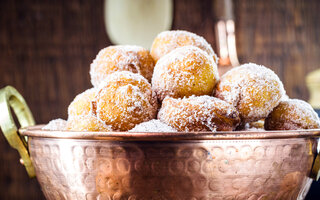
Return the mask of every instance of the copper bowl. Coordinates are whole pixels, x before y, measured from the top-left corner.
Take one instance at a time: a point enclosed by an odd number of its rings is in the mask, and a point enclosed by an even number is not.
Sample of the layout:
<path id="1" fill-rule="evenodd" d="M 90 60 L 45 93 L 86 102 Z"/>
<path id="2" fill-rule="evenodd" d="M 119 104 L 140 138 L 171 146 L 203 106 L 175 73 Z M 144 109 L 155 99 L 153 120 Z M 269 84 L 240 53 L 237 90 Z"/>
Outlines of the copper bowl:
<path id="1" fill-rule="evenodd" d="M 20 129 L 20 133 L 9 134 L 8 124 L 13 124 L 9 106 L 24 105 L 14 110 L 21 124 L 34 124 L 32 117 L 23 100 L 16 94 L 7 93 L 8 118 L 0 118 L 1 127 L 10 144 L 19 150 L 24 165 L 31 176 L 35 174 L 47 199 L 84 199 L 88 200 L 95 199 L 130 199 L 149 200 L 154 199 L 185 200 L 226 199 L 304 199 L 308 191 L 313 178 L 316 178 L 319 170 L 320 158 L 317 153 L 318 139 L 320 135 L 320 130 L 247 132 L 187 133 L 143 133 L 121 132 L 88 132 L 48 131 L 42 130 L 42 125 L 30 126 Z M 14 135 L 22 144 L 16 144 L 12 139 Z M 26 136 L 29 141 L 26 145 L 25 141 Z M 0 93 L 0 103 L 2 97 Z"/>

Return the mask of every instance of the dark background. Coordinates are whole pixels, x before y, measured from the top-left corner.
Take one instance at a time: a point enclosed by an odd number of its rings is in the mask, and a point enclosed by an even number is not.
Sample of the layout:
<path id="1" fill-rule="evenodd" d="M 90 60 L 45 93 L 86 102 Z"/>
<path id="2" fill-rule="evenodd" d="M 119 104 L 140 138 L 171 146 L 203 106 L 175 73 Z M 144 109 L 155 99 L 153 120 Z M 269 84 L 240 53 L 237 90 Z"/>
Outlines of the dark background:
<path id="1" fill-rule="evenodd" d="M 46 123 L 54 118 L 66 118 L 68 105 L 75 95 L 91 86 L 88 72 L 90 64 L 100 49 L 111 44 L 107 36 L 103 19 L 103 1 L 67 0 L 28 0 L 24 1 L 0 0 L 0 88 L 9 85 L 14 86 L 26 99 L 38 123 Z M 235 0 L 234 4 L 236 23 L 236 33 L 239 58 L 241 63 L 253 62 L 265 65 L 273 69 L 281 78 L 290 97 L 308 100 L 309 96 L 305 81 L 306 74 L 320 67 L 320 0 L 258 0 Z M 9 147 L 8 143 L 0 135 L 0 199 L 44 199 L 37 181 L 28 178 L 23 166 L 19 165 L 19 157 L 16 151 Z M 191 31 L 203 36 L 215 47 L 214 25 L 215 19 L 212 12 L 212 0 L 174 0 L 174 19 L 172 29 L 182 29 Z M 307 199 L 316 199 L 310 196 Z"/>

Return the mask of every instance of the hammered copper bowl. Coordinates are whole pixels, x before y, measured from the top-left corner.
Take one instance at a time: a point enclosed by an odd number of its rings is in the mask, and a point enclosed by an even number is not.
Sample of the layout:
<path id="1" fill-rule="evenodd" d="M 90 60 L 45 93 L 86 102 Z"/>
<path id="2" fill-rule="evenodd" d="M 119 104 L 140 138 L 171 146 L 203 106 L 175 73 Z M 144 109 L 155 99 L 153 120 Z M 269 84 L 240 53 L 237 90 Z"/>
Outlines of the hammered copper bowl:
<path id="1" fill-rule="evenodd" d="M 54 200 L 61 199 L 82 199 L 86 200 L 97 199 L 130 199 L 149 200 L 153 199 L 184 200 L 229 199 L 304 199 L 308 191 L 313 178 L 317 177 L 320 161 L 317 152 L 318 138 L 320 134 L 320 130 L 251 132 L 185 133 L 142 133 L 120 132 L 87 132 L 49 131 L 41 130 L 42 126 L 31 126 L 19 130 L 22 136 L 14 132 L 21 144 L 17 145 L 12 141 L 6 125 L 3 121 L 11 119 L 1 117 L 0 121 L 2 130 L 12 146 L 18 149 L 29 175 L 36 174 L 46 198 Z M 10 92 L 7 99 L 8 115 L 11 116 L 9 105 L 12 106 L 22 125 L 33 124 L 33 119 L 27 107 L 15 108 L 18 104 L 25 105 L 25 101 L 15 94 L 13 98 Z M 24 144 L 24 136 L 28 137 L 28 144 Z"/>

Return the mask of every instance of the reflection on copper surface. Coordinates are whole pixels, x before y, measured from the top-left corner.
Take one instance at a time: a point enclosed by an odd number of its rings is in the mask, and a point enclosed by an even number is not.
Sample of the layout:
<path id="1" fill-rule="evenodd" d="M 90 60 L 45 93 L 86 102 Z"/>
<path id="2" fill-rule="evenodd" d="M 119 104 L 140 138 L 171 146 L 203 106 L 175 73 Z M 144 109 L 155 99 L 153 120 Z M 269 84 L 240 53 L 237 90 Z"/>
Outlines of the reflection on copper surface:
<path id="1" fill-rule="evenodd" d="M 222 75 L 233 67 L 240 66 L 237 54 L 236 44 L 235 31 L 235 24 L 233 20 L 221 20 L 219 21 L 218 21 L 215 27 L 216 31 L 216 37 L 219 60 L 219 69 L 220 75 Z"/>
<path id="2" fill-rule="evenodd" d="M 236 139 L 237 135 L 250 133 L 237 131 L 228 138 L 218 139 L 211 133 L 207 133 L 207 139 L 202 135 L 202 139 L 193 135 L 196 139 L 192 140 L 186 136 L 193 133 L 173 133 L 181 136 L 169 139 L 165 134 L 161 139 L 156 137 L 158 133 L 146 133 L 146 138 L 141 134 L 132 140 L 132 133 L 106 133 L 104 138 L 101 133 L 79 132 L 74 132 L 73 138 L 64 138 L 60 135 L 55 138 L 48 137 L 52 131 L 43 131 L 37 126 L 22 131 L 22 135 L 30 134 L 29 147 L 31 158 L 37 174 L 37 178 L 47 199 L 140 199 L 244 199 L 303 199 L 307 193 L 311 183 L 309 175 L 316 152 L 318 141 L 314 136 L 319 134 L 319 130 L 307 131 L 278 132 L 277 138 L 266 138 L 265 135 L 272 132 L 255 133 L 255 138 L 248 138 Z M 63 134 L 71 134 L 72 132 L 64 131 Z M 100 138 L 92 137 L 97 133 Z M 86 135 L 81 139 L 81 134 Z M 285 136 L 281 138 L 281 134 Z"/>

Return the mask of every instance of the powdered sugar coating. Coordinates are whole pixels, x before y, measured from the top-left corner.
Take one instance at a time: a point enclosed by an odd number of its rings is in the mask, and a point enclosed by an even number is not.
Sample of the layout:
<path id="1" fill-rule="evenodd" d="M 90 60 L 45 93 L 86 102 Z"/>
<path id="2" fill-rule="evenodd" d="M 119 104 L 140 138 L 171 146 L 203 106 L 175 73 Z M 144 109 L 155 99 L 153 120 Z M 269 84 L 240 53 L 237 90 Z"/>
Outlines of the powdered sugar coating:
<path id="1" fill-rule="evenodd" d="M 51 120 L 48 124 L 41 128 L 44 130 L 58 131 L 62 131 L 66 129 L 67 123 L 67 121 L 63 119 L 59 118 L 57 119 Z"/>
<path id="2" fill-rule="evenodd" d="M 112 127 L 108 125 L 104 124 L 106 123 L 104 122 L 92 114 L 89 114 L 85 115 L 79 115 L 71 117 L 69 117 L 67 122 L 66 129 L 70 131 L 95 131 L 108 132 L 112 131 Z"/>
<path id="3" fill-rule="evenodd" d="M 159 119 L 179 131 L 187 131 L 185 132 L 194 131 L 229 131 L 234 130 L 240 121 L 239 115 L 236 109 L 231 105 L 226 102 L 214 97 L 208 96 L 191 96 L 187 98 L 178 99 L 167 97 L 163 100 L 162 106 L 158 114 L 158 119 Z"/>
<path id="4" fill-rule="evenodd" d="M 290 99 L 281 101 L 279 105 L 269 114 L 265 121 L 265 130 L 284 130 L 305 129 L 313 129 L 320 128 L 320 121 L 317 113 L 313 109 L 310 104 L 304 101 L 297 99 Z"/>
<path id="5" fill-rule="evenodd" d="M 196 47 L 192 46 L 185 46 L 176 49 L 161 58 L 157 63 L 154 69 L 152 80 L 152 85 L 153 89 L 156 93 L 159 99 L 162 100 L 167 96 L 179 98 L 195 95 L 199 96 L 202 95 L 211 95 L 215 86 L 219 79 L 219 77 L 216 63 L 213 60 L 207 53 L 200 49 Z"/>
<path id="6" fill-rule="evenodd" d="M 193 33 L 187 31 L 179 30 L 175 30 L 171 31 L 164 31 L 158 34 L 156 38 L 154 40 L 151 49 L 151 54 L 153 58 L 156 62 L 163 56 L 167 54 L 173 50 L 179 47 L 192 45 L 201 49 L 207 53 L 216 63 L 218 62 L 218 58 L 216 54 L 214 52 L 210 44 L 202 37 Z"/>
<path id="7" fill-rule="evenodd" d="M 152 76 L 154 66 L 154 62 L 151 56 L 147 50 L 142 47 L 138 46 L 130 45 L 118 45 L 114 46 L 110 46 L 101 50 L 96 57 L 90 67 L 91 81 L 94 87 L 97 87 L 103 80 L 108 75 L 116 71 L 130 71 L 134 73 L 138 73 L 140 74 L 150 81 Z"/>
<path id="8" fill-rule="evenodd" d="M 264 120 L 259 120 L 255 122 L 246 123 L 243 130 L 246 131 L 265 131 L 264 126 Z"/>
<path id="9" fill-rule="evenodd" d="M 74 99 L 70 104 L 68 108 L 68 116 L 70 117 L 78 115 L 86 115 L 92 112 L 92 104 L 91 106 L 92 101 L 94 101 L 97 90 L 96 88 L 90 88 L 92 89 L 87 89 L 87 90 L 77 95 Z"/>
<path id="10" fill-rule="evenodd" d="M 242 131 L 256 132 L 260 132 L 267 131 L 265 129 L 261 128 L 251 127 L 249 126 L 245 126 L 245 129 Z"/>
<path id="11" fill-rule="evenodd" d="M 126 131 L 132 129 L 135 125 L 155 118 L 157 109 L 157 102 L 156 97 L 151 88 L 151 84 L 141 75 L 126 71 L 119 72 L 116 72 L 107 76 L 103 83 L 99 87 L 99 91 L 97 94 L 95 102 L 96 106 L 95 112 L 98 118 L 106 123 L 106 124 L 111 125 L 114 130 Z"/>
<path id="12" fill-rule="evenodd" d="M 271 70 L 263 66 L 251 63 L 248 63 L 232 69 L 222 76 L 220 81 L 217 85 L 215 96 L 228 102 L 235 106 L 238 110 L 243 121 L 244 122 L 252 122 L 267 117 L 274 107 L 278 105 L 285 92 L 283 85 L 278 76 Z"/>
<path id="13" fill-rule="evenodd" d="M 77 95 L 74 99 L 70 104 L 68 108 L 68 115 L 69 117 L 79 115 L 86 115 L 92 112 L 91 102 L 94 101 L 97 90 L 96 88 L 90 88 L 92 89 L 87 89 L 87 90 Z"/>
<path id="14" fill-rule="evenodd" d="M 141 123 L 135 126 L 133 129 L 129 130 L 129 132 L 176 132 L 178 131 L 164 123 L 159 120 L 154 119 L 149 121 Z"/>

